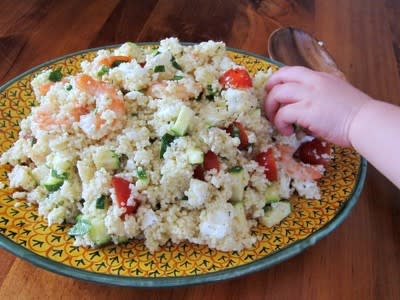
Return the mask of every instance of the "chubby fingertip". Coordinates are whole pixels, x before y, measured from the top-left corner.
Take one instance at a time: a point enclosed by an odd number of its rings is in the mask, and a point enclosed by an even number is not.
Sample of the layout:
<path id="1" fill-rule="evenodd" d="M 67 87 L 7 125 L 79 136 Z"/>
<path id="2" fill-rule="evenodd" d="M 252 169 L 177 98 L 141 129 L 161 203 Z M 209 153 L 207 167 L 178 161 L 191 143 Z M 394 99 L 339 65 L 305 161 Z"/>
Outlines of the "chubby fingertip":
<path id="1" fill-rule="evenodd" d="M 277 127 L 278 131 L 283 135 L 288 136 L 294 133 L 294 129 L 292 124 L 287 124 L 289 125 L 285 125 L 283 126 Z"/>

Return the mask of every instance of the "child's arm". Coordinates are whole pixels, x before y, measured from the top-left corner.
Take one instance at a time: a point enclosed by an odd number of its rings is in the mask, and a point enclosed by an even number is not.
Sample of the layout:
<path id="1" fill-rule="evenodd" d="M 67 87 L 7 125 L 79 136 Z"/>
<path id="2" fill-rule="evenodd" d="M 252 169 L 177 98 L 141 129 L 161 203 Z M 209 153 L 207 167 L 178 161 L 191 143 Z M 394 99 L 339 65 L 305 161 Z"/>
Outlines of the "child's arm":
<path id="1" fill-rule="evenodd" d="M 332 75 L 312 71 L 302 67 L 285 67 L 273 74 L 266 85 L 268 95 L 265 104 L 267 116 L 283 134 L 289 134 L 293 132 L 292 124 L 297 124 L 310 130 L 312 134 L 333 143 L 344 146 L 352 146 L 393 182 L 400 188 L 400 108 L 395 106 L 374 100 L 346 82 Z"/>

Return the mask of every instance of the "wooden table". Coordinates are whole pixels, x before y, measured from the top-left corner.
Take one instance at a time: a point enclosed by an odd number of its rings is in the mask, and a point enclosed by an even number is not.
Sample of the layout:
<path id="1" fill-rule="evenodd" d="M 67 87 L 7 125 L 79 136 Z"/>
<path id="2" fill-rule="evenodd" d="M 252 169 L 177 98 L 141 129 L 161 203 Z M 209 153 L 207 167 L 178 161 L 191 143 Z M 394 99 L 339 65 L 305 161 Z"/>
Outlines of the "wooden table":
<path id="1" fill-rule="evenodd" d="M 239 48 L 266 55 L 266 39 L 275 28 L 289 25 L 303 28 L 322 40 L 352 83 L 374 97 L 400 105 L 400 0 L 327 0 L 211 1 L 159 0 L 137 1 L 119 0 L 83 1 L 24 1 L 0 0 L 0 83 L 3 83 L 29 68 L 58 56 L 82 49 L 127 41 L 156 41 L 165 37 L 176 36 L 183 41 L 223 40 L 229 46 Z M 365 187 L 357 205 L 346 221 L 332 234 L 301 254 L 270 269 L 240 278 L 215 284 L 182 288 L 144 289 L 103 286 L 63 277 L 35 267 L 5 251 L 0 249 L 0 299 L 172 299 L 300 299 L 400 299 L 400 191 L 370 165 Z"/>

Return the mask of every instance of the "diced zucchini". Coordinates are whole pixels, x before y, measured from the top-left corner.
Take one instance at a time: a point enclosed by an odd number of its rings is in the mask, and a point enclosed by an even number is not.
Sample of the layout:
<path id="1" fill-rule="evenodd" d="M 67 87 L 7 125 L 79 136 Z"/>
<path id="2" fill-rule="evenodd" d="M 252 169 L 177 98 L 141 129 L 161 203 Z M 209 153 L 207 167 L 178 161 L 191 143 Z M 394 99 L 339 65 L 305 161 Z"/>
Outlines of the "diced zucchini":
<path id="1" fill-rule="evenodd" d="M 270 204 L 271 203 L 280 201 L 280 191 L 279 184 L 275 182 L 273 183 L 272 183 L 268 186 L 266 191 L 265 198 L 266 204 Z"/>
<path id="2" fill-rule="evenodd" d="M 239 227 L 244 228 L 245 228 L 248 226 L 247 222 L 246 213 L 244 207 L 243 202 L 239 201 L 241 202 L 237 202 L 233 205 L 235 210 L 235 218 L 238 223 Z"/>
<path id="3" fill-rule="evenodd" d="M 76 218 L 77 220 L 77 222 L 68 232 L 70 236 L 82 236 L 89 232 L 89 230 L 91 226 L 90 222 L 86 220 L 80 215 Z"/>
<path id="4" fill-rule="evenodd" d="M 279 202 L 271 203 L 271 205 L 269 209 L 267 209 L 263 217 L 260 218 L 260 222 L 264 225 L 268 227 L 271 227 L 277 224 L 278 224 L 291 213 L 291 206 L 289 202 L 286 202 L 283 201 Z"/>
<path id="5" fill-rule="evenodd" d="M 120 155 L 118 155 L 115 151 L 111 150 L 105 150 L 99 149 L 93 156 L 93 160 L 95 165 L 97 169 L 103 168 L 109 171 L 115 170 L 119 168 L 120 168 Z"/>
<path id="6" fill-rule="evenodd" d="M 129 238 L 125 236 L 118 236 L 117 241 L 118 245 L 119 244 L 127 243 L 129 240 Z"/>
<path id="7" fill-rule="evenodd" d="M 91 225 L 88 232 L 88 236 L 91 241 L 93 241 L 96 246 L 99 246 L 107 243 L 111 241 L 111 236 L 107 233 L 107 229 L 104 222 L 104 219 L 100 218 L 93 218 L 95 219 L 91 219 Z"/>
<path id="8" fill-rule="evenodd" d="M 239 202 L 243 200 L 244 190 L 247 184 L 246 175 L 247 175 L 244 169 L 242 167 L 240 170 L 237 167 L 235 172 L 230 172 L 230 173 L 232 177 L 233 184 L 232 185 L 232 196 L 231 200 L 235 203 L 235 202 Z"/>
<path id="9" fill-rule="evenodd" d="M 55 153 L 53 157 L 51 159 L 50 157 L 49 166 L 57 172 L 57 174 L 61 174 L 69 172 L 72 166 L 72 162 L 61 153 Z"/>
<path id="10" fill-rule="evenodd" d="M 50 175 L 46 181 L 45 181 L 43 185 L 49 192 L 53 192 L 56 191 L 63 185 L 64 179 L 57 177 L 51 176 Z"/>
<path id="11" fill-rule="evenodd" d="M 204 159 L 204 153 L 199 149 L 192 148 L 187 151 L 188 159 L 189 163 L 192 164 L 199 164 L 203 163 Z"/>
<path id="12" fill-rule="evenodd" d="M 171 126 L 171 130 L 175 135 L 179 136 L 183 136 L 185 135 L 190 124 L 193 121 L 194 113 L 191 109 L 185 106 L 182 106 L 179 113 L 176 121 L 172 127 Z"/>

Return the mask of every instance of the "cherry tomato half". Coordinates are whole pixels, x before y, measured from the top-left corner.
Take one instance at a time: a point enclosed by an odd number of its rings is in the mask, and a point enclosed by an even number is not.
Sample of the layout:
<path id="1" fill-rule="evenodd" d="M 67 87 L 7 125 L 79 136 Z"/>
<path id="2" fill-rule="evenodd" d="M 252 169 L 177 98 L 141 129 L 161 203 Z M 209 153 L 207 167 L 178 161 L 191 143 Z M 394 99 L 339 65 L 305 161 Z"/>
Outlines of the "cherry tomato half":
<path id="1" fill-rule="evenodd" d="M 220 164 L 218 158 L 218 157 L 215 153 L 210 150 L 205 154 L 204 159 L 203 167 L 205 171 L 211 170 L 212 169 L 216 169 L 218 172 L 220 169 Z"/>
<path id="2" fill-rule="evenodd" d="M 302 162 L 313 165 L 322 165 L 326 166 L 329 164 L 331 157 L 331 145 L 327 142 L 321 140 L 317 138 L 312 140 L 304 143 L 299 146 L 294 155 L 294 156 L 302 161 Z"/>
<path id="3" fill-rule="evenodd" d="M 127 202 L 130 196 L 131 192 L 131 190 L 129 186 L 130 182 L 122 178 L 115 176 L 113 177 L 112 178 L 112 185 L 115 191 L 117 201 L 119 206 L 121 207 L 125 207 L 126 209 L 125 214 L 123 215 L 136 213 L 138 207 L 140 203 L 136 198 L 133 205 L 127 205 Z"/>
<path id="4" fill-rule="evenodd" d="M 274 156 L 272 148 L 271 148 L 266 151 L 267 152 L 262 152 L 257 155 L 256 160 L 257 161 L 259 165 L 264 167 L 264 173 L 266 177 L 269 181 L 275 181 L 278 179 L 278 175 L 276 163 L 276 160 Z"/>
<path id="5" fill-rule="evenodd" d="M 233 68 L 228 70 L 219 78 L 219 83 L 225 87 L 238 88 L 242 89 L 247 88 L 253 87 L 252 80 L 249 74 L 245 69 L 239 68 Z"/>

